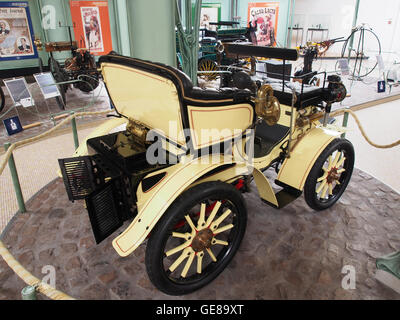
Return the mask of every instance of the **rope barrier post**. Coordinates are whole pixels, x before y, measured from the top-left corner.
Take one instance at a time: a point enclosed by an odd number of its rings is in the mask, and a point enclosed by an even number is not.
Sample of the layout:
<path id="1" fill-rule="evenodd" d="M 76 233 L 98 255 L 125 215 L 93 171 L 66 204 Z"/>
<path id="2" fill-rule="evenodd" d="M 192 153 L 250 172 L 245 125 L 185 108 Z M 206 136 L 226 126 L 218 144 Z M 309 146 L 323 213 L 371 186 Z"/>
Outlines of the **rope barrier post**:
<path id="1" fill-rule="evenodd" d="M 77 129 L 76 118 L 74 117 L 71 121 L 72 128 L 74 141 L 75 147 L 75 151 L 79 146 L 79 141 Z M 74 113 L 72 110 L 71 115 L 74 115 Z"/>
<path id="2" fill-rule="evenodd" d="M 26 286 L 28 287 L 23 288 L 21 292 L 22 300 L 37 300 L 36 289 L 34 286 Z"/>
<path id="3" fill-rule="evenodd" d="M 21 213 L 25 213 L 26 209 L 24 200 L 22 192 L 18 175 L 14 159 L 12 152 L 11 154 L 8 163 L 10 170 L 14 188 L 17 199 L 19 210 Z M 7 142 L 4 146 L 6 151 L 10 148 L 11 144 Z"/>
<path id="4" fill-rule="evenodd" d="M 343 117 L 343 121 L 342 126 L 346 128 L 348 124 L 349 112 L 346 111 L 348 110 L 344 110 Z M 342 139 L 344 139 L 346 135 L 345 131 L 341 136 Z"/>

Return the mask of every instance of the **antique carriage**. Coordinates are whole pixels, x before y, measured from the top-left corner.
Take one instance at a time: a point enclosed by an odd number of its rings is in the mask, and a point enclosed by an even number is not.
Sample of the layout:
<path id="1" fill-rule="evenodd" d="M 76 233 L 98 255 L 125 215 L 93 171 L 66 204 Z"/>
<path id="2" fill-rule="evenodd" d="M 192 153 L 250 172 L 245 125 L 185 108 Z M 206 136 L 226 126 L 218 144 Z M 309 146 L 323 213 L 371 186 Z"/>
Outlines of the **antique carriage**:
<path id="1" fill-rule="evenodd" d="M 127 221 L 128 226 L 111 243 L 120 256 L 127 257 L 148 238 L 145 261 L 149 277 L 156 287 L 167 294 L 180 295 L 194 291 L 208 284 L 221 273 L 234 256 L 245 234 L 247 215 L 243 193 L 248 192 L 250 183 L 254 180 L 261 199 L 267 204 L 279 209 L 304 193 L 306 201 L 315 211 L 331 207 L 340 197 L 350 180 L 354 163 L 354 151 L 350 142 L 340 138 L 341 131 L 326 127 L 321 121 L 331 104 L 344 98 L 345 90 L 337 77 L 329 78 L 324 87 L 303 88 L 299 91 L 289 89 L 284 77 L 275 89 L 268 84 L 257 81 L 251 90 L 238 88 L 202 89 L 193 86 L 189 78 L 178 69 L 162 64 L 111 54 L 100 58 L 101 73 L 118 116 L 108 120 L 91 134 L 71 158 L 59 160 L 63 178 L 70 201 L 84 199 L 97 243 L 110 236 Z M 267 55 L 290 60 L 298 59 L 296 50 L 265 48 Z M 281 188 L 277 193 L 263 172 L 272 167 L 277 173 L 275 184 Z"/>

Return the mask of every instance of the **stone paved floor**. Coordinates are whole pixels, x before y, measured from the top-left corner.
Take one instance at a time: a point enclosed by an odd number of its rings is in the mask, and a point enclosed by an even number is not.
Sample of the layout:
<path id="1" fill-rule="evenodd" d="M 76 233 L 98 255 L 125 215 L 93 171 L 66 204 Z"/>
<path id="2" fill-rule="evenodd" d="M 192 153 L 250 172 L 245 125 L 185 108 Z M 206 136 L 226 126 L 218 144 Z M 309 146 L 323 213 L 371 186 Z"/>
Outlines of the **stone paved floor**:
<path id="1" fill-rule="evenodd" d="M 333 208 L 319 213 L 314 212 L 307 207 L 302 197 L 279 211 L 261 203 L 254 185 L 251 192 L 245 195 L 249 216 L 247 230 L 240 249 L 229 266 L 216 280 L 206 287 L 185 297 L 170 297 L 161 293 L 154 288 L 147 276 L 144 263 L 145 245 L 141 245 L 132 255 L 126 258 L 119 257 L 112 247 L 111 242 L 116 233 L 99 245 L 95 245 L 87 214 L 81 202 L 69 203 L 60 178 L 48 185 L 28 203 L 29 213 L 17 215 L 3 234 L 3 241 L 18 260 L 37 277 L 43 278 L 42 267 L 50 264 L 56 268 L 56 288 L 80 299 L 286 299 L 399 299 L 400 295 L 378 283 L 374 278 L 376 257 L 400 250 L 400 195 L 367 174 L 356 170 L 345 194 Z M 0 260 L 0 299 L 19 299 L 24 283 Z M 347 291 L 341 288 L 341 281 L 344 276 L 341 271 L 344 265 L 353 265 L 356 270 L 356 289 Z"/>

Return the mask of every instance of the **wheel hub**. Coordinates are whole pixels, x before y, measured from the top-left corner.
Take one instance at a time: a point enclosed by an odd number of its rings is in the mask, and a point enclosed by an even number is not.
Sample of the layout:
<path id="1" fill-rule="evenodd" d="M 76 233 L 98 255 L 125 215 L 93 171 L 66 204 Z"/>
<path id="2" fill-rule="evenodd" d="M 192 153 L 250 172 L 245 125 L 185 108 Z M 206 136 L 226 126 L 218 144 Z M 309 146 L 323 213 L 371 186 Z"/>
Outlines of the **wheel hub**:
<path id="1" fill-rule="evenodd" d="M 330 184 L 331 184 L 335 181 L 339 179 L 339 175 L 337 171 L 338 171 L 337 168 L 332 168 L 328 174 L 326 180 L 327 178 L 327 183 Z"/>
<path id="2" fill-rule="evenodd" d="M 209 229 L 204 229 L 200 231 L 199 231 L 192 241 L 192 248 L 195 252 L 199 252 L 203 251 L 203 250 L 211 247 L 212 241 L 214 235 L 212 231 Z"/>

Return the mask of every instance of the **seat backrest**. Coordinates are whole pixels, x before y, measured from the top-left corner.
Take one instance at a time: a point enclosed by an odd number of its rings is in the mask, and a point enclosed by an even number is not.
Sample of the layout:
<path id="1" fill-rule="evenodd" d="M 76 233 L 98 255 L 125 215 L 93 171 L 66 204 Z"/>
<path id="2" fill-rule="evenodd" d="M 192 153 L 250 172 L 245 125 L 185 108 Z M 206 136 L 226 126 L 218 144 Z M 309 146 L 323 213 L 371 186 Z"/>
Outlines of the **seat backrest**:
<path id="1" fill-rule="evenodd" d="M 250 100 L 251 91 L 234 88 L 226 88 L 222 90 L 205 90 L 193 87 L 191 80 L 183 73 L 175 68 L 161 64 L 117 55 L 108 55 L 100 58 L 100 63 L 105 84 L 114 105 L 120 114 L 144 123 L 148 127 L 158 132 L 172 142 L 186 148 L 191 146 L 195 149 L 204 148 L 214 144 L 218 144 L 238 136 L 251 125 L 254 120 L 253 104 Z M 190 144 L 186 143 L 189 130 Z M 188 129 L 185 133 L 184 129 Z"/>
<path id="2" fill-rule="evenodd" d="M 180 94 L 178 88 L 171 79 L 156 73 L 151 65 L 145 65 L 143 61 L 127 57 L 110 55 L 101 57 L 100 62 L 104 81 L 111 99 L 118 112 L 133 119 L 140 121 L 150 128 L 154 129 L 163 133 L 167 138 L 171 138 L 175 141 L 175 137 L 169 137 L 170 128 L 169 127 L 172 122 L 177 127 L 178 133 L 182 131 L 182 122 L 180 108 Z M 184 145 L 185 143 L 184 137 L 178 137 L 178 143 Z"/>

